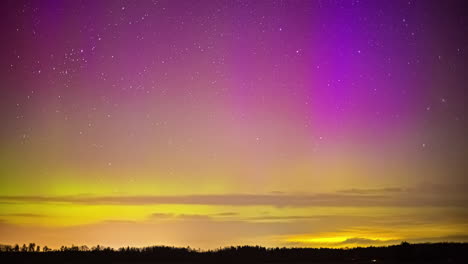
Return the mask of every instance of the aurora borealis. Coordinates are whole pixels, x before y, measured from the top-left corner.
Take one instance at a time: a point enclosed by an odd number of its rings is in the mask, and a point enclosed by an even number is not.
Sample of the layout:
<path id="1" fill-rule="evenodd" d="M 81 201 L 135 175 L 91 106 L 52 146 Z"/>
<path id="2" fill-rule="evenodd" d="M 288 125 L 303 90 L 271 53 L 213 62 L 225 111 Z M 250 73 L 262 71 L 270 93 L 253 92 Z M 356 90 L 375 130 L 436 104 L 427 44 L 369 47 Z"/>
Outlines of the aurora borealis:
<path id="1" fill-rule="evenodd" d="M 0 121 L 0 245 L 33 242 L 51 247 L 66 245 L 144 246 L 149 245 L 189 246 L 202 249 L 245 244 L 269 246 L 339 247 L 395 244 L 404 241 L 413 242 L 468 241 L 467 140 L 468 13 L 462 1 L 335 1 L 329 0 L 305 1 L 187 1 L 57 1 L 5 1 L 1 7 Z"/>

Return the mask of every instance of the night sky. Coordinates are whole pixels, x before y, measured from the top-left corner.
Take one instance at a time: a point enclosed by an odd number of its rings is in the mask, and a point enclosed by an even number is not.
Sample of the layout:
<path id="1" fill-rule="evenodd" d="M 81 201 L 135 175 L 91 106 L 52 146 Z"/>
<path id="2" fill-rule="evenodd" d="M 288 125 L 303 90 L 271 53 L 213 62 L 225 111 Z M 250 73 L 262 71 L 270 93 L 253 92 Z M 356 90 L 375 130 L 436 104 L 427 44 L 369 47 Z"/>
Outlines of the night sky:
<path id="1" fill-rule="evenodd" d="M 149 245 L 187 246 L 205 248 L 245 244 L 269 246 L 336 247 L 396 244 L 402 242 L 468 241 L 468 155 L 467 150 L 468 12 L 463 1 L 407 0 L 403 1 L 331 0 L 286 1 L 272 0 L 244 1 L 171 0 L 163 1 L 11 1 L 2 1 L 0 11 L 0 245 L 33 242 L 51 247 L 66 245 L 144 246 Z"/>

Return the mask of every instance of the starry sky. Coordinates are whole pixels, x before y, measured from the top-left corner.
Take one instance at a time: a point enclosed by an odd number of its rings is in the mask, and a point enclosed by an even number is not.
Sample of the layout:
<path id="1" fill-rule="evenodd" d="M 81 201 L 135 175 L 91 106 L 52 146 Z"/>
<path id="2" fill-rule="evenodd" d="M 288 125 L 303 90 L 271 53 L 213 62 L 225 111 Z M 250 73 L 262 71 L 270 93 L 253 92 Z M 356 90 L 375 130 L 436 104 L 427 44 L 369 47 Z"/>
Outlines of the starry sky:
<path id="1" fill-rule="evenodd" d="M 468 13 L 462 1 L 409 0 L 401 1 L 334 0 L 286 1 L 275 0 L 157 1 L 4 1 L 0 10 L 0 37 L 0 243 L 9 244 L 33 242 L 51 247 L 66 245 L 144 246 L 149 245 L 189 246 L 203 249 L 245 244 L 269 246 L 332 247 L 383 245 L 402 242 L 468 241 L 468 186 L 467 139 Z"/>

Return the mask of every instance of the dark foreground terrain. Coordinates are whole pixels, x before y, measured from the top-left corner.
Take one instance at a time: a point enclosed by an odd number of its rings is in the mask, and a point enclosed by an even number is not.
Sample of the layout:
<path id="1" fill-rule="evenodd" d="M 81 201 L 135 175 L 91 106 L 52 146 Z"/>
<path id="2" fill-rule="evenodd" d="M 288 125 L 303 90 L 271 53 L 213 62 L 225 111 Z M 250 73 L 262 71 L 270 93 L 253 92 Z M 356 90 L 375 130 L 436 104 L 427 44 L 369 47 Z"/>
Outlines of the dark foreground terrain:
<path id="1" fill-rule="evenodd" d="M 129 263 L 327 263 L 331 264 L 340 263 L 468 263 L 468 243 L 445 243 L 423 244 L 410 244 L 405 242 L 399 245 L 384 247 L 373 247 L 348 249 L 306 248 L 268 248 L 247 246 L 226 248 L 213 251 L 197 251 L 189 248 L 157 247 L 135 248 L 122 248 L 118 250 L 99 247 L 84 251 L 77 247 L 62 247 L 61 250 L 44 252 L 14 251 L 0 252 L 0 263 L 120 263 L 124 264 Z"/>

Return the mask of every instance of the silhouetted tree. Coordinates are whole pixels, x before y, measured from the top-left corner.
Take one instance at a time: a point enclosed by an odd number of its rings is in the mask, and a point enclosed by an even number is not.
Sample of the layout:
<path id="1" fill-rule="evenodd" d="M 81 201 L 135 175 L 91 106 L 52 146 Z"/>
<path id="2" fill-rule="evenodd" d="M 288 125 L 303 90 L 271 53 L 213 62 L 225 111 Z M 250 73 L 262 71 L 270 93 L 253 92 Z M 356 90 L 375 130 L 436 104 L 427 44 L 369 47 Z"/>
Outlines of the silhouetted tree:
<path id="1" fill-rule="evenodd" d="M 67 250 L 72 251 L 80 251 L 80 247 L 76 246 L 72 244 L 72 246 Z"/>
<path id="2" fill-rule="evenodd" d="M 92 251 L 100 251 L 102 249 L 100 245 L 99 245 L 92 247 Z"/>
<path id="3" fill-rule="evenodd" d="M 29 243 L 28 251 L 30 252 L 34 252 L 35 248 L 35 243 Z"/>
<path id="4" fill-rule="evenodd" d="M 98 245 L 89 250 L 86 246 L 73 246 L 69 247 L 63 246 L 58 250 L 54 250 L 53 254 L 31 254 L 24 243 L 19 251 L 19 246 L 0 245 L 0 258 L 3 263 L 209 263 L 278 263 L 350 263 L 366 263 L 379 262 L 392 264 L 399 263 L 468 263 L 468 243 L 456 243 L 414 244 L 404 242 L 398 245 L 377 247 L 339 249 L 321 248 L 266 248 L 258 246 L 243 246 L 220 248 L 216 250 L 201 251 L 190 248 L 181 248 L 162 246 L 156 246 L 140 248 L 124 247 L 116 250 Z M 50 252 L 49 247 L 43 246 L 43 252 Z M 40 247 L 38 246 L 32 250 L 40 251 Z"/>
<path id="5" fill-rule="evenodd" d="M 10 245 L 0 245 L 0 252 L 11 252 L 13 251 L 13 247 Z"/>

